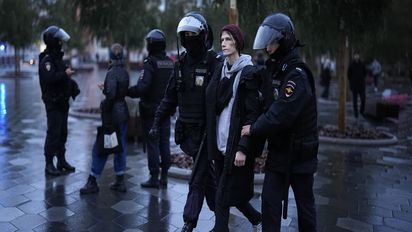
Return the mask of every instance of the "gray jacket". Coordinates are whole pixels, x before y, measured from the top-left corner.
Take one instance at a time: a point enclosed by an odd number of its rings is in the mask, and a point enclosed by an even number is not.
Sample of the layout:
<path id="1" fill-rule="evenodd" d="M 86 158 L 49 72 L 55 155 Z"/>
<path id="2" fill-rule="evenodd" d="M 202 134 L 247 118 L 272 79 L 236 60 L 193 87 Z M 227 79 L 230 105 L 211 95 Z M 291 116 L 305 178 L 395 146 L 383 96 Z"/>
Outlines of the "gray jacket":
<path id="1" fill-rule="evenodd" d="M 101 103 L 102 117 L 102 121 L 103 125 L 111 124 L 118 125 L 128 121 L 129 115 L 128 109 L 126 104 L 125 97 L 127 93 L 129 85 L 129 75 L 123 66 L 124 65 L 120 62 L 113 64 L 110 66 L 105 79 L 103 93 L 105 95 L 105 99 Z"/>

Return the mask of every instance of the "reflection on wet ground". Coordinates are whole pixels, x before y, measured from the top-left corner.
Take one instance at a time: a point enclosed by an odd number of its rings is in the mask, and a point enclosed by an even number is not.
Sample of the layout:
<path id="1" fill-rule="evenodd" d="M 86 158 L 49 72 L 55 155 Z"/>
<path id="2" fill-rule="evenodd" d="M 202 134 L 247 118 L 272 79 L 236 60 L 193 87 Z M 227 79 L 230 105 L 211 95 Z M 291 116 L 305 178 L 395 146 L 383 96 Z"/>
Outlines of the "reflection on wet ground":
<path id="1" fill-rule="evenodd" d="M 45 178 L 44 173 L 43 145 L 46 127 L 44 107 L 41 102 L 37 75 L 27 78 L 0 78 L 0 168 L 3 172 L 0 176 L 0 231 L 179 231 L 183 224 L 182 214 L 188 188 L 185 181 L 171 178 L 168 188 L 164 190 L 150 190 L 141 188 L 139 183 L 148 177 L 146 155 L 139 144 L 128 143 L 127 178 L 128 192 L 124 194 L 111 191 L 108 186 L 114 177 L 112 160 L 107 163 L 105 171 L 99 181 L 100 193 L 89 196 L 79 196 L 79 190 L 85 183 L 89 173 L 91 158 L 91 149 L 96 133 L 96 127 L 100 122 L 89 119 L 69 118 L 69 136 L 67 146 L 68 160 L 77 167 L 75 173 L 55 178 Z M 321 144 L 319 155 L 319 170 L 315 178 L 315 186 L 318 226 L 319 231 L 325 232 L 334 231 L 412 231 L 412 161 L 411 130 L 402 126 L 392 127 L 389 123 L 383 126 L 396 133 L 400 127 L 405 131 L 398 145 L 384 148 L 343 146 Z M 101 96 L 95 83 L 104 80 L 104 70 L 87 74 L 79 74 L 75 77 L 83 91 L 78 100 L 72 104 L 76 107 L 87 105 L 97 106 Z M 233 209 L 230 221 L 231 231 L 251 231 L 251 224 L 237 211 Z M 296 205 L 291 191 L 289 218 L 282 222 L 282 231 L 297 231 Z M 197 231 L 209 231 L 214 225 L 214 216 L 205 205 L 199 220 Z M 320 103 L 320 124 L 328 122 L 336 112 L 335 104 Z M 257 193 L 252 200 L 253 206 L 260 207 L 260 187 L 256 187 Z M 137 81 L 137 73 L 132 73 L 132 85 Z"/>

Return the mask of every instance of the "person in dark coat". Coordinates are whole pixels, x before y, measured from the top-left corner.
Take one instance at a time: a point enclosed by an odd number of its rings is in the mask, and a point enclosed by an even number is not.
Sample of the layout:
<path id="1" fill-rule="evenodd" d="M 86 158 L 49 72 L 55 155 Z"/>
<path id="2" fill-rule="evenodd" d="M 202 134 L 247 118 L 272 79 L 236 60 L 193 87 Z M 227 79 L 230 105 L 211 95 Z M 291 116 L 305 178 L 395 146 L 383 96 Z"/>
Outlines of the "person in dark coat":
<path id="1" fill-rule="evenodd" d="M 316 94 L 313 76 L 309 68 L 302 61 L 297 50 L 300 44 L 296 39 L 293 24 L 289 17 L 281 13 L 275 13 L 265 18 L 258 30 L 253 47 L 255 49 L 266 49 L 270 58 L 266 64 L 266 69 L 263 81 L 268 81 L 268 85 L 271 89 L 271 93 L 264 96 L 269 104 L 267 111 L 258 117 L 255 123 L 242 127 L 242 136 L 256 137 L 261 136 L 267 138 L 268 144 L 268 154 L 265 166 L 265 177 L 262 192 L 262 230 L 270 232 L 280 231 L 281 226 L 282 206 L 283 200 L 283 219 L 287 217 L 288 194 L 289 186 L 293 188 L 297 209 L 299 231 L 312 232 L 316 231 L 316 213 L 313 189 L 314 177 L 317 167 L 318 139 Z"/>
<path id="2" fill-rule="evenodd" d="M 193 158 L 195 164 L 192 170 L 192 174 L 189 183 L 189 191 L 185 205 L 183 215 L 183 219 L 185 223 L 182 228 L 182 232 L 191 232 L 196 226 L 203 204 L 205 197 L 208 206 L 213 212 L 215 204 L 216 183 L 214 175 L 213 163 L 208 158 L 205 139 L 206 116 L 205 103 L 206 102 L 205 95 L 206 89 L 217 66 L 221 61 L 219 56 L 212 50 L 208 50 L 212 47 L 213 37 L 212 30 L 202 15 L 194 12 L 190 12 L 183 17 L 179 23 L 177 29 L 178 34 L 181 44 L 186 50 L 175 64 L 173 76 L 170 79 L 163 98 L 156 112 L 153 126 L 150 132 L 152 136 L 158 135 L 159 127 L 160 123 L 169 118 L 169 116 L 175 112 L 177 105 L 179 110 L 179 115 L 176 121 L 175 128 L 175 141 L 185 153 Z"/>
<path id="3" fill-rule="evenodd" d="M 126 144 L 127 124 L 129 117 L 129 113 L 125 99 L 129 85 L 129 75 L 124 66 L 123 61 L 123 47 L 119 44 L 116 43 L 111 46 L 109 53 L 110 59 L 109 68 L 105 79 L 104 84 L 99 84 L 99 87 L 105 96 L 104 100 L 101 103 L 100 108 L 102 112 L 102 127 L 112 127 L 120 132 L 120 142 L 123 148 L 121 152 L 113 155 L 114 165 L 114 170 L 116 174 L 116 178 L 115 182 L 111 184 L 110 188 L 115 191 L 122 192 L 126 192 L 126 187 L 124 181 L 124 176 L 126 168 Z M 91 172 L 86 183 L 83 188 L 79 189 L 81 194 L 89 194 L 98 192 L 99 188 L 95 179 L 100 176 L 103 170 L 108 157 L 108 155 L 98 154 L 97 147 L 97 142 L 93 144 Z"/>
<path id="4" fill-rule="evenodd" d="M 366 86 L 365 82 L 366 78 L 366 68 L 363 62 L 362 62 L 358 53 L 354 53 L 353 59 L 348 69 L 348 74 L 347 72 L 350 88 L 352 92 L 353 108 L 355 118 L 358 118 L 358 95 L 360 98 L 360 111 L 361 115 L 364 115 L 365 105 L 365 90 Z"/>
<path id="5" fill-rule="evenodd" d="M 329 91 L 330 83 L 332 76 L 331 71 L 332 73 L 331 64 L 331 60 L 328 58 L 326 58 L 323 62 L 321 66 L 321 83 L 324 88 L 322 93 L 321 96 L 322 98 L 327 99 L 328 99 L 329 95 Z"/>
<path id="6" fill-rule="evenodd" d="M 173 70 L 173 61 L 165 54 L 166 42 L 166 38 L 163 32 L 158 29 L 153 29 L 146 35 L 147 48 L 149 55 L 144 61 L 144 68 L 139 79 L 137 84 L 129 89 L 128 96 L 135 98 L 140 97 L 139 108 L 142 121 L 143 132 L 146 141 L 148 162 L 148 166 L 150 174 L 150 178 L 141 184 L 142 187 L 153 188 L 158 188 L 160 183 L 160 187 L 167 187 L 167 182 L 168 170 L 171 164 L 170 155 L 170 117 L 166 118 L 159 126 L 159 137 L 150 137 L 149 132 L 153 125 L 154 117 L 157 108 L 163 96 L 169 79 Z M 159 169 L 161 166 L 161 176 L 159 181 Z"/>
<path id="7" fill-rule="evenodd" d="M 221 232 L 228 232 L 229 212 L 231 206 L 236 206 L 248 219 L 256 230 L 261 221 L 261 215 L 249 202 L 254 193 L 254 156 L 251 138 L 247 137 L 240 137 L 242 126 L 253 123 L 260 114 L 260 106 L 258 89 L 259 85 L 253 74 L 255 69 L 251 60 L 251 56 L 239 53 L 244 46 L 244 37 L 239 27 L 231 23 L 223 27 L 221 31 L 221 42 L 223 54 L 226 57 L 223 64 L 218 66 L 206 91 L 207 107 L 207 144 L 209 155 L 215 161 L 216 178 L 218 182 L 218 187 L 216 197 L 215 213 L 216 217 L 214 231 Z"/>
<path id="8" fill-rule="evenodd" d="M 56 26 L 49 26 L 43 33 L 43 38 L 46 48 L 39 56 L 39 76 L 42 95 L 42 99 L 45 105 L 47 118 L 47 133 L 44 148 L 44 153 L 46 162 L 45 169 L 46 175 L 59 176 L 63 171 L 74 172 L 75 168 L 66 161 L 65 155 L 66 151 L 65 147 L 68 132 L 67 130 L 69 103 L 70 97 L 75 98 L 80 92 L 77 83 L 70 78 L 75 72 L 64 63 L 62 58 L 64 54 L 62 51 L 62 43 L 67 41 L 71 38 L 64 30 Z M 57 170 L 54 165 L 53 160 L 54 156 L 58 158 L 57 165 Z"/>

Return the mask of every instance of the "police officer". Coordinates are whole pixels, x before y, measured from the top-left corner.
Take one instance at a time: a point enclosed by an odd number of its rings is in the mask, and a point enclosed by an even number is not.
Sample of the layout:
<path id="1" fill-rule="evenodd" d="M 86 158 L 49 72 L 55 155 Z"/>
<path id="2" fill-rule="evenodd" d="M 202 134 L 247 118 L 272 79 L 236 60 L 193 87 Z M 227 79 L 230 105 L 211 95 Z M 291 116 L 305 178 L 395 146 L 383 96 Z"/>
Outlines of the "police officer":
<path id="1" fill-rule="evenodd" d="M 62 58 L 64 54 L 62 51 L 62 43 L 67 41 L 71 38 L 64 30 L 56 26 L 49 26 L 43 33 L 43 40 L 46 45 L 46 49 L 39 55 L 39 77 L 43 103 L 44 101 L 47 117 L 47 133 L 44 148 L 44 153 L 46 161 L 45 173 L 48 175 L 58 176 L 63 171 L 73 172 L 76 169 L 68 163 L 65 158 L 65 145 L 67 138 L 67 123 L 70 97 L 75 98 L 80 92 L 76 83 L 71 77 L 75 72 L 63 62 Z M 57 170 L 52 160 L 55 156 L 58 158 L 57 165 Z"/>
<path id="2" fill-rule="evenodd" d="M 270 57 L 266 64 L 266 68 L 263 72 L 265 81 L 268 81 L 270 93 L 264 91 L 268 109 L 251 125 L 244 126 L 242 130 L 242 136 L 262 136 L 268 138 L 268 155 L 265 168 L 265 178 L 262 193 L 262 199 L 263 231 L 280 231 L 283 199 L 283 217 L 287 218 L 287 202 L 289 185 L 292 187 L 297 205 L 299 231 L 316 231 L 316 218 L 313 189 L 314 173 L 317 168 L 318 136 L 317 129 L 317 114 L 315 90 L 312 73 L 298 55 L 297 49 L 300 45 L 296 38 L 293 24 L 289 17 L 281 13 L 275 13 L 265 18 L 258 30 L 254 43 L 254 49 L 265 49 Z"/>
<path id="3" fill-rule="evenodd" d="M 186 50 L 175 64 L 173 76 L 170 79 L 164 96 L 157 110 L 151 134 L 155 134 L 159 129 L 159 125 L 171 115 L 175 110 L 177 105 L 179 109 L 179 116 L 176 122 L 175 129 L 175 141 L 185 153 L 193 157 L 195 165 L 192 171 L 192 176 L 189 182 L 189 191 L 183 214 L 184 224 L 182 232 L 191 231 L 196 227 L 198 218 L 203 204 L 203 198 L 205 197 L 210 210 L 214 210 L 216 183 L 214 179 L 213 169 L 207 155 L 204 142 L 205 138 L 205 91 L 211 77 L 216 67 L 222 61 L 215 52 L 210 50 L 213 40 L 212 32 L 205 19 L 201 14 L 190 12 L 183 17 L 179 23 L 177 29 L 181 44 Z"/>
<path id="4" fill-rule="evenodd" d="M 148 134 L 153 124 L 154 115 L 159 104 L 162 99 L 169 79 L 173 70 L 173 61 L 165 54 L 166 40 L 164 33 L 158 29 L 153 29 L 146 35 L 147 49 L 149 53 L 148 57 L 144 61 L 144 69 L 141 74 L 137 84 L 129 89 L 128 96 L 135 98 L 140 97 L 139 108 L 145 137 L 147 145 L 147 154 L 150 177 L 146 182 L 141 183 L 141 187 L 155 188 L 159 188 L 159 166 L 162 168 L 161 173 L 160 184 L 163 188 L 167 186 L 167 180 L 168 170 L 171 164 L 170 157 L 170 119 L 168 116 L 159 126 L 159 137 L 149 137 Z M 161 157 L 161 164 L 159 158 L 159 157 Z"/>

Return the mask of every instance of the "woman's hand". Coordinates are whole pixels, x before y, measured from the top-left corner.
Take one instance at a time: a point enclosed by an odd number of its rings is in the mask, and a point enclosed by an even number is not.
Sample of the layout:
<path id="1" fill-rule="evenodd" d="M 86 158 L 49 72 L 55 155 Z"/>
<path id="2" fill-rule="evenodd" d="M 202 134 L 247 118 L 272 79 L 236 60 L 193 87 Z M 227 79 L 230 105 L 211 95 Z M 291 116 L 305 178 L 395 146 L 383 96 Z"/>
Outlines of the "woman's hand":
<path id="1" fill-rule="evenodd" d="M 234 165 L 238 167 L 244 166 L 245 164 L 246 159 L 246 155 L 242 152 L 241 151 L 237 151 L 235 157 Z"/>
<path id="2" fill-rule="evenodd" d="M 103 90 L 104 88 L 104 84 L 105 83 L 101 82 L 97 84 L 100 90 Z"/>
<path id="3" fill-rule="evenodd" d="M 242 127 L 241 136 L 246 136 L 250 135 L 250 129 L 251 125 L 246 125 Z"/>

